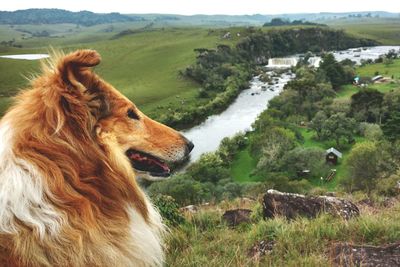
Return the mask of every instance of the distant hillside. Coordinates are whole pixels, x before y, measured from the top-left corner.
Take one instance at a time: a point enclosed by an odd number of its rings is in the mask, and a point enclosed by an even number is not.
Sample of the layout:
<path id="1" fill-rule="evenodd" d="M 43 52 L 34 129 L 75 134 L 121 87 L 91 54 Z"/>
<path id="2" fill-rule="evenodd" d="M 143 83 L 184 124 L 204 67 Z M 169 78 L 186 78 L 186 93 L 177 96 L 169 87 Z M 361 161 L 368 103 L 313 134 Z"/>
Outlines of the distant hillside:
<path id="1" fill-rule="evenodd" d="M 70 23 L 86 26 L 90 26 L 98 24 L 120 22 L 140 21 L 145 20 L 139 16 L 129 16 L 118 13 L 99 14 L 88 11 L 73 12 L 60 9 L 27 9 L 25 10 L 19 10 L 10 12 L 8 11 L 0 11 L 0 24 L 47 24 Z"/>
<path id="2" fill-rule="evenodd" d="M 233 26 L 260 26 L 267 22 L 271 22 L 271 20 L 278 17 L 282 19 L 292 21 L 296 20 L 323 23 L 328 20 L 345 19 L 352 21 L 356 21 L 365 18 L 400 18 L 399 13 L 393 13 L 382 11 L 370 11 L 366 12 L 361 12 L 330 13 L 325 12 L 321 13 L 306 13 L 288 14 L 264 15 L 260 14 L 248 15 L 201 15 L 201 14 L 189 16 L 169 14 L 132 14 L 128 16 L 140 16 L 148 20 L 171 26 L 187 25 L 222 26 L 220 27 Z"/>
<path id="3" fill-rule="evenodd" d="M 264 27 L 275 26 L 297 26 L 301 25 L 310 26 L 326 26 L 328 25 L 305 21 L 301 20 L 294 20 L 292 21 L 284 19 L 279 18 L 275 18 L 270 21 L 272 22 L 268 22 L 263 25 Z"/>

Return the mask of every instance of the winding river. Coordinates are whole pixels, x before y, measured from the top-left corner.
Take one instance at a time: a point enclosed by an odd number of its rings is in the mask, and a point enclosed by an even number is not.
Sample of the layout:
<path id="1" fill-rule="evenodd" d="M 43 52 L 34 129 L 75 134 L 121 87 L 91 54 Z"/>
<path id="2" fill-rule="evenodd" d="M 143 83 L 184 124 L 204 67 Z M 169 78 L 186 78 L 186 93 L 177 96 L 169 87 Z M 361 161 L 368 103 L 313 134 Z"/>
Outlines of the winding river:
<path id="1" fill-rule="evenodd" d="M 251 130 L 251 125 L 262 111 L 267 108 L 268 101 L 280 93 L 287 82 L 294 78 L 293 73 L 287 72 L 276 76 L 274 85 L 269 85 L 260 81 L 258 76 L 254 77 L 250 84 L 250 88 L 242 91 L 237 98 L 226 110 L 219 114 L 211 116 L 201 124 L 183 132 L 182 133 L 194 143 L 195 147 L 191 154 L 190 162 L 197 160 L 203 153 L 215 151 L 223 138 L 233 136 L 238 133 Z M 338 61 L 349 59 L 359 64 L 362 59 L 376 59 L 381 55 L 388 53 L 390 49 L 400 50 L 400 46 L 375 46 L 377 47 L 360 48 L 356 48 L 340 51 L 334 51 L 333 53 Z M 269 69 L 289 67 L 297 62 L 298 56 L 294 56 L 281 59 L 269 59 Z M 315 66 L 319 64 L 318 57 L 313 57 L 310 63 Z M 270 74 L 275 71 L 269 70 Z"/>

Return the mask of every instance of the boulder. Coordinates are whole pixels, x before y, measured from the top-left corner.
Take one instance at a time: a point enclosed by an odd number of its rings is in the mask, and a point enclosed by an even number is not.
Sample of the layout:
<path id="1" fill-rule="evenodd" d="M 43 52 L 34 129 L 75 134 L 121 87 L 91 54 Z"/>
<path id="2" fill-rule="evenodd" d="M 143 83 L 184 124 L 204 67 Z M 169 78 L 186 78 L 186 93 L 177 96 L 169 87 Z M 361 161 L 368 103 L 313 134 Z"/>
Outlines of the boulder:
<path id="1" fill-rule="evenodd" d="M 358 266 L 369 267 L 376 266 L 385 267 L 400 266 L 400 242 L 393 244 L 389 244 L 385 246 L 375 246 L 359 245 L 355 245 L 344 243 L 335 244 L 332 249 L 333 255 L 333 266 L 339 266 L 343 267 L 352 266 Z"/>
<path id="2" fill-rule="evenodd" d="M 274 190 L 270 190 L 263 196 L 263 214 L 264 218 L 271 218 L 277 216 L 281 216 L 292 219 L 298 216 L 304 216 L 310 218 L 316 217 L 319 213 L 324 212 L 347 219 L 359 215 L 359 210 L 357 206 L 348 200 L 330 196 L 306 196 L 298 194 L 284 193 Z"/>
<path id="3" fill-rule="evenodd" d="M 251 221 L 250 218 L 250 216 L 252 211 L 248 209 L 235 209 L 231 210 L 227 210 L 224 214 L 223 213 L 222 220 L 226 221 L 229 226 L 236 226 L 240 224 L 241 223 L 247 223 Z"/>

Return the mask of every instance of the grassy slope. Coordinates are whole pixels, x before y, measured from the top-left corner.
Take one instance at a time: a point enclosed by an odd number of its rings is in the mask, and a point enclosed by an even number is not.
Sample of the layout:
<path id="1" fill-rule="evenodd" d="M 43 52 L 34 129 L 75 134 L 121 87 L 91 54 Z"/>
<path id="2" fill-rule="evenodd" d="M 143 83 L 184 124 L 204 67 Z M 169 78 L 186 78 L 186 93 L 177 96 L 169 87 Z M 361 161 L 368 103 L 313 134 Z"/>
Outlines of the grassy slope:
<path id="1" fill-rule="evenodd" d="M 375 39 L 381 42 L 386 45 L 400 45 L 400 18 L 385 19 L 381 18 L 364 18 L 366 19 L 350 20 L 343 19 L 337 20 L 333 20 L 325 23 L 334 28 L 343 29 L 352 34 L 358 37 L 366 38 Z"/>
<path id="2" fill-rule="evenodd" d="M 186 104 L 195 104 L 198 85 L 179 76 L 178 71 L 193 63 L 196 55 L 193 49 L 201 47 L 213 48 L 219 43 L 234 43 L 238 39 L 221 40 L 219 31 L 209 34 L 206 29 L 175 29 L 159 30 L 125 36 L 114 40 L 108 40 L 103 36 L 104 40 L 87 43 L 82 39 L 80 44 L 68 45 L 71 41 L 67 39 L 61 47 L 68 51 L 80 48 L 92 48 L 97 50 L 101 53 L 103 61 L 101 65 L 96 68 L 96 72 L 135 102 L 146 112 L 153 111 L 161 105 L 181 105 L 182 99 L 186 100 Z M 26 86 L 27 82 L 21 76 L 37 71 L 39 65 L 38 61 L 32 61 L 0 59 L 0 94 L 6 95 L 18 88 Z M 18 49 L 19 53 L 46 52 L 47 48 L 39 46 L 35 48 Z M 10 49 L 10 51 L 2 51 L 2 54 L 15 53 L 16 49 Z M 55 40 L 56 47 L 59 40 Z"/>
<path id="3" fill-rule="evenodd" d="M 361 216 L 347 221 L 329 216 L 322 215 L 315 219 L 299 218 L 289 221 L 279 218 L 265 220 L 256 220 L 251 224 L 240 225 L 236 228 L 230 228 L 221 223 L 221 211 L 228 207 L 212 207 L 205 211 L 201 211 L 190 219 L 188 223 L 173 229 L 168 237 L 167 248 L 167 266 L 181 267 L 200 266 L 280 266 L 331 266 L 330 251 L 332 245 L 337 242 L 348 242 L 358 244 L 382 245 L 388 243 L 395 242 L 400 239 L 400 204 L 398 201 L 393 207 L 387 208 L 379 207 L 375 208 L 361 207 Z M 275 242 L 272 252 L 260 258 L 253 258 L 249 257 L 249 251 L 253 245 L 262 240 Z"/>
<path id="4" fill-rule="evenodd" d="M 249 150 L 249 146 L 247 148 L 241 151 L 237 154 L 233 163 L 232 162 L 231 175 L 235 181 L 240 182 L 253 182 L 260 181 L 262 178 L 255 175 L 252 175 L 253 170 L 256 168 L 257 164 L 257 160 L 252 157 Z"/>

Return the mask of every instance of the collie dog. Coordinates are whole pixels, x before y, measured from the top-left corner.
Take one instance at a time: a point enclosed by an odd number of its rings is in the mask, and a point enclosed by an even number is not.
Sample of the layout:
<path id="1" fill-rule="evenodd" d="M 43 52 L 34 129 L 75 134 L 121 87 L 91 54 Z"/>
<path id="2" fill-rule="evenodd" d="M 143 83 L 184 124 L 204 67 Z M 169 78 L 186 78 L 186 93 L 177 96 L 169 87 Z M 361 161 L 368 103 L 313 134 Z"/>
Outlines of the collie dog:
<path id="1" fill-rule="evenodd" d="M 162 237 L 164 229 L 160 216 L 136 181 L 137 174 L 151 180 L 164 178 L 171 173 L 167 164 L 183 160 L 190 152 L 194 145 L 176 131 L 147 117 L 129 100 L 114 88 L 96 75 L 90 68 L 100 64 L 100 55 L 94 50 L 80 50 L 66 55 L 59 54 L 43 65 L 43 73 L 32 81 L 29 89 L 16 96 L 16 102 L 2 119 L 0 123 L 0 266 L 163 266 L 163 250 Z"/>

